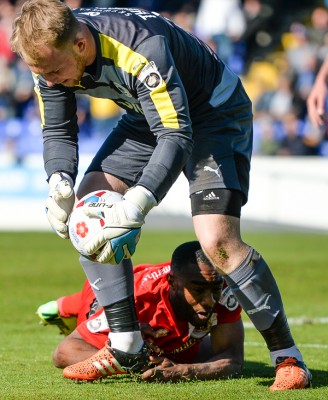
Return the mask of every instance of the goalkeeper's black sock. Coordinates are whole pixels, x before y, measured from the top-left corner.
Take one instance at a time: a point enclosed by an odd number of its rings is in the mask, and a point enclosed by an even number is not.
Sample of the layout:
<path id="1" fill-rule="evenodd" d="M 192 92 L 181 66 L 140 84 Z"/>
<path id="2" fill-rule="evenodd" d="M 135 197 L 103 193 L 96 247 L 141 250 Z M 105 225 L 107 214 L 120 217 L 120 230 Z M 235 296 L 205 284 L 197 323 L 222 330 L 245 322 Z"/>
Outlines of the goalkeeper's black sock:
<path id="1" fill-rule="evenodd" d="M 276 366 L 276 361 L 278 357 L 293 357 L 300 361 L 304 362 L 302 355 L 299 350 L 296 346 L 292 337 L 285 313 L 283 312 L 280 314 L 278 314 L 270 328 L 266 330 L 260 332 L 264 339 L 270 352 L 270 355 L 273 366 Z"/>
<path id="2" fill-rule="evenodd" d="M 131 295 L 127 298 L 123 300 L 113 304 L 104 307 L 105 314 L 110 328 L 111 332 L 115 333 L 118 332 L 129 332 L 139 330 L 139 326 L 135 307 L 134 296 Z"/>
<path id="3" fill-rule="evenodd" d="M 286 316 L 285 316 L 284 312 L 278 314 L 270 328 L 260 332 L 264 339 L 270 352 L 282 349 L 291 347 L 295 344 L 290 331 Z"/>
<path id="4" fill-rule="evenodd" d="M 110 346 L 116 349 L 130 353 L 137 353 L 142 347 L 144 343 L 141 334 L 135 308 L 134 296 L 129 296 L 128 298 L 114 304 L 104 307 L 104 311 L 110 328 L 109 338 L 110 342 Z"/>

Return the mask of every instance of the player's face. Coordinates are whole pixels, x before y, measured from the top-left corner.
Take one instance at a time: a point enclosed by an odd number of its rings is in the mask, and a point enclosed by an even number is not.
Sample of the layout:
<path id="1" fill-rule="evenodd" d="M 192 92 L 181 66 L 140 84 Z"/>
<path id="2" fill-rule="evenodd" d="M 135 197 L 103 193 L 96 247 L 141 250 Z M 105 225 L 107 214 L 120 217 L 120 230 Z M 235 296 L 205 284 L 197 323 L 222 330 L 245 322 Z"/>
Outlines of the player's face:
<path id="1" fill-rule="evenodd" d="M 49 87 L 57 84 L 61 84 L 68 87 L 79 85 L 86 66 L 83 56 L 77 51 L 75 47 L 69 46 L 61 50 L 47 46 L 42 47 L 42 53 L 43 59 L 39 62 L 37 66 L 33 65 L 29 66 L 32 72 L 42 75 L 46 81 Z"/>
<path id="2" fill-rule="evenodd" d="M 221 295 L 223 282 L 222 278 L 212 266 L 202 263 L 197 266 L 189 266 L 188 270 L 184 276 L 174 276 L 174 283 L 172 283 L 170 298 L 174 311 L 180 319 L 188 320 L 193 325 L 197 327 L 205 325 L 209 319 Z"/>

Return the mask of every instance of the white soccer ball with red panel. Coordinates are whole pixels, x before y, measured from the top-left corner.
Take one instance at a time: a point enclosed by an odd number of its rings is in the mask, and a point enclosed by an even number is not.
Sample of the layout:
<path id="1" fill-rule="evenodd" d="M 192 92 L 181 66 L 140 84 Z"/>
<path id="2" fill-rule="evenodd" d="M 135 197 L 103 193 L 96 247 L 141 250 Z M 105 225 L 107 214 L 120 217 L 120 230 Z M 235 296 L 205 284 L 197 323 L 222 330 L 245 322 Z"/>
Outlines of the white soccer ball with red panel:
<path id="1" fill-rule="evenodd" d="M 100 213 L 99 218 L 92 218 L 87 215 L 85 211 L 87 207 L 95 208 L 101 210 L 109 207 L 117 201 L 121 201 L 123 196 L 117 192 L 106 190 L 99 190 L 90 193 L 78 201 L 71 214 L 69 222 L 69 234 L 71 242 L 80 254 L 92 260 L 96 260 L 101 251 L 107 243 L 101 245 L 95 252 L 91 254 L 86 250 L 87 244 L 93 240 L 105 226 L 105 222 Z"/>

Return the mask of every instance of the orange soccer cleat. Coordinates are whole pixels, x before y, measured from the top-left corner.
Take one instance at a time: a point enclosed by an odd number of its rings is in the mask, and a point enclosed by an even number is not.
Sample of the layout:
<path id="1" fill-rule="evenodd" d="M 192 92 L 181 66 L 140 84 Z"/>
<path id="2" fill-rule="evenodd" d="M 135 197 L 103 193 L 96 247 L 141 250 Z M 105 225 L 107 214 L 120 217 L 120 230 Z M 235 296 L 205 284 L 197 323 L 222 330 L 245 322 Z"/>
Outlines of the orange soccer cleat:
<path id="1" fill-rule="evenodd" d="M 311 384 L 312 376 L 310 372 L 304 363 L 300 361 L 293 357 L 278 357 L 276 365 L 276 376 L 275 380 L 273 384 L 270 388 L 270 391 L 278 391 L 294 389 L 302 389 L 309 388 Z"/>
<path id="2" fill-rule="evenodd" d="M 94 355 L 83 361 L 67 367 L 63 370 L 63 376 L 68 379 L 92 381 L 114 375 L 127 374 L 131 372 L 140 372 L 144 370 L 149 363 L 148 353 L 145 346 L 141 350 L 138 354 L 132 354 L 126 353 L 112 348 L 108 346 L 105 346 Z"/>

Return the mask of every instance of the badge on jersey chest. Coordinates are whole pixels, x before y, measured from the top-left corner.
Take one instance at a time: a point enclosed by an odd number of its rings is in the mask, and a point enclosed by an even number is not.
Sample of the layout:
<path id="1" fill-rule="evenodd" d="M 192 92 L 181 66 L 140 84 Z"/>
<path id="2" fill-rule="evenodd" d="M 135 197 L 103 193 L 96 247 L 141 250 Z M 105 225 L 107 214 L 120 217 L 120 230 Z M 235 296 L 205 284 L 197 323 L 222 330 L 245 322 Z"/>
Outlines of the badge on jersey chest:
<path id="1" fill-rule="evenodd" d="M 137 77 L 149 90 L 153 90 L 159 86 L 162 82 L 162 78 L 154 62 L 150 60 L 149 64 L 146 65 L 142 68 Z"/>

